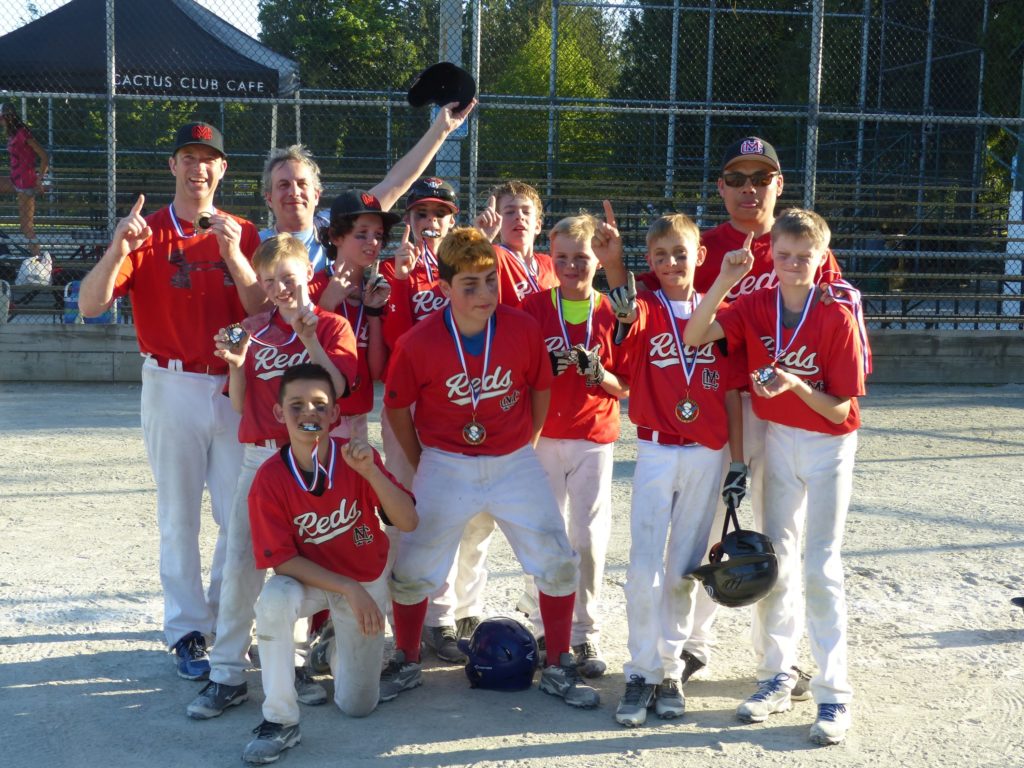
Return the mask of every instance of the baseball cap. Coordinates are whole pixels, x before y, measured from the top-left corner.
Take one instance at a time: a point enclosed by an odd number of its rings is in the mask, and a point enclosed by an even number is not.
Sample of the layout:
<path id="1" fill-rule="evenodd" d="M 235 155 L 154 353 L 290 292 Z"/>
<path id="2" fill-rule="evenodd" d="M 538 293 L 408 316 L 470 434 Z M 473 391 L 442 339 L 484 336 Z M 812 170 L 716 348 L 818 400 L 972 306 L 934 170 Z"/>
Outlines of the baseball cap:
<path id="1" fill-rule="evenodd" d="M 331 204 L 330 222 L 332 227 L 337 226 L 343 218 L 354 217 L 364 214 L 374 214 L 382 217 L 386 232 L 402 218 L 396 213 L 383 211 L 379 200 L 372 194 L 366 191 L 354 189 L 350 189 L 338 195 Z"/>
<path id="2" fill-rule="evenodd" d="M 407 211 L 414 206 L 421 203 L 436 202 L 444 205 L 450 208 L 452 214 L 457 214 L 459 210 L 457 196 L 454 189 L 448 182 L 436 177 L 423 177 L 416 181 L 410 188 L 405 201 L 405 207 Z"/>
<path id="3" fill-rule="evenodd" d="M 740 159 L 752 159 L 759 160 L 777 171 L 782 171 L 775 148 L 768 142 L 756 136 L 747 136 L 731 144 L 725 151 L 722 163 L 722 171 L 727 170 L 730 164 Z"/>
<path id="4" fill-rule="evenodd" d="M 218 152 L 223 156 L 226 156 L 221 132 L 215 127 L 207 123 L 201 122 L 193 122 L 182 126 L 177 132 L 173 151 L 176 152 L 183 147 L 189 145 L 202 145 L 210 147 Z"/>
<path id="5" fill-rule="evenodd" d="M 441 106 L 454 102 L 458 102 L 457 110 L 460 111 L 470 104 L 476 93 L 476 82 L 467 71 L 450 62 L 440 62 L 429 67 L 417 76 L 407 94 L 408 103 L 413 107 L 421 107 L 431 103 Z"/>

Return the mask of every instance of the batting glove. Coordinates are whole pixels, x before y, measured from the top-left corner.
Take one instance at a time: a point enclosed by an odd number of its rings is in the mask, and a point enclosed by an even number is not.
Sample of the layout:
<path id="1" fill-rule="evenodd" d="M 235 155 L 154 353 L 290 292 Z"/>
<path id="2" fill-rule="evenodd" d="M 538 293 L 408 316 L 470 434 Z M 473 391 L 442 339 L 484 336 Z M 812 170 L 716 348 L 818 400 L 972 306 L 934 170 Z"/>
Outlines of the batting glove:
<path id="1" fill-rule="evenodd" d="M 576 362 L 575 350 L 566 350 L 550 351 L 549 355 L 552 367 L 552 371 L 555 376 L 561 375 L 572 365 Z"/>
<path id="2" fill-rule="evenodd" d="M 592 349 L 588 350 L 582 345 L 577 345 L 573 348 L 576 353 L 576 364 L 578 372 L 585 377 L 587 384 L 594 385 L 599 385 L 604 379 L 606 371 L 601 362 L 598 353 L 599 346 L 595 345 Z"/>
<path id="3" fill-rule="evenodd" d="M 745 496 L 747 486 L 748 468 L 745 463 L 733 461 L 730 465 L 723 485 L 722 498 L 728 504 L 731 502 L 734 507 L 738 507 Z"/>
<path id="4" fill-rule="evenodd" d="M 637 295 L 635 284 L 635 279 L 632 272 L 627 272 L 627 281 L 626 285 L 617 287 L 610 290 L 609 295 L 611 306 L 617 318 L 621 321 L 633 317 L 637 309 L 636 299 Z"/>

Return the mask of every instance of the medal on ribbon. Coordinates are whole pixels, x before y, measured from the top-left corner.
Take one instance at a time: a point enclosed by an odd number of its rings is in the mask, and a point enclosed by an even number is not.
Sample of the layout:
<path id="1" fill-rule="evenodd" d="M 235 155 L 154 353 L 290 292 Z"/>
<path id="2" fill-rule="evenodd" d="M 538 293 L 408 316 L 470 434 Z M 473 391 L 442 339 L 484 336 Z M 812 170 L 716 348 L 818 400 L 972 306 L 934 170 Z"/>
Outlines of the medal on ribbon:
<path id="1" fill-rule="evenodd" d="M 697 403 L 690 398 L 690 389 L 691 381 L 697 365 L 698 350 L 694 348 L 692 357 L 688 356 L 682 343 L 675 317 L 670 304 L 660 288 L 655 294 L 665 311 L 670 325 L 677 352 L 678 358 L 684 374 L 686 386 L 686 396 L 675 405 L 675 414 L 678 420 L 684 423 L 691 423 L 699 417 L 700 409 Z M 694 293 L 694 308 L 699 302 L 698 295 Z"/>
<path id="2" fill-rule="evenodd" d="M 765 386 L 775 379 L 777 374 L 775 368 L 778 362 L 793 345 L 809 314 L 816 288 L 812 287 L 809 291 L 804 303 L 799 320 L 788 343 L 782 347 L 783 315 L 783 304 L 780 290 L 776 287 L 776 318 L 773 357 L 770 363 L 755 370 L 753 376 L 756 383 Z"/>
<path id="3" fill-rule="evenodd" d="M 454 341 L 470 393 L 472 412 L 471 420 L 463 427 L 462 434 L 466 443 L 473 446 L 481 445 L 486 440 L 486 428 L 477 419 L 477 409 L 481 398 L 483 385 L 489 365 L 489 359 L 491 344 L 494 332 L 495 320 L 493 316 L 489 319 L 485 332 L 484 356 L 482 372 L 479 380 L 479 384 L 475 384 L 469 373 L 468 367 L 461 340 L 461 335 L 455 323 L 450 306 L 445 309 L 447 325 Z"/>

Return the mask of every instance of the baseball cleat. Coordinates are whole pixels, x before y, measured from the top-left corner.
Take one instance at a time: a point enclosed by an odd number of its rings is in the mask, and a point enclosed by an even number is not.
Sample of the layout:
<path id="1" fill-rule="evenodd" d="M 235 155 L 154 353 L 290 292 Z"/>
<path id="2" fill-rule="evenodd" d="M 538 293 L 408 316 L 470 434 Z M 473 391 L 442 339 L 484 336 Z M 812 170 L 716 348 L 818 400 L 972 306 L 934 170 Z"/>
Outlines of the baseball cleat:
<path id="1" fill-rule="evenodd" d="M 843 741 L 852 723 L 852 717 L 849 709 L 846 705 L 837 703 L 827 703 L 818 705 L 817 719 L 810 729 L 810 739 L 813 743 L 824 746 L 839 744 Z"/>
<path id="2" fill-rule="evenodd" d="M 787 711 L 792 707 L 790 691 L 787 686 L 790 676 L 786 673 L 780 673 L 770 680 L 760 681 L 758 690 L 737 708 L 737 716 L 741 721 L 749 723 L 760 723 L 767 719 L 770 715 Z"/>
<path id="3" fill-rule="evenodd" d="M 248 698 L 246 682 L 236 686 L 210 681 L 187 707 L 187 714 L 190 718 L 199 720 L 210 719 L 220 716 L 229 707 L 237 706 L 245 702 Z"/>
<path id="4" fill-rule="evenodd" d="M 648 710 L 654 705 L 655 695 L 655 685 L 646 683 L 645 679 L 639 675 L 630 675 L 625 692 L 619 702 L 616 710 L 615 719 L 619 724 L 629 727 L 635 727 L 645 723 Z"/>
<path id="5" fill-rule="evenodd" d="M 247 744 L 243 751 L 242 758 L 245 763 L 260 765 L 276 762 L 283 751 L 299 743 L 301 736 L 298 724 L 287 726 L 265 720 L 252 732 L 257 736 Z"/>
<path id="6" fill-rule="evenodd" d="M 571 653 L 562 653 L 559 664 L 545 667 L 542 673 L 539 686 L 541 691 L 562 698 L 568 705 L 580 708 L 593 708 L 599 705 L 600 699 L 597 691 L 583 683 L 577 670 L 575 659 Z"/>
<path id="7" fill-rule="evenodd" d="M 812 698 L 812 694 L 810 688 L 811 675 L 797 667 L 793 665 L 793 675 L 797 680 L 791 692 L 790 696 L 793 701 L 804 701 Z"/>
<path id="8" fill-rule="evenodd" d="M 660 719 L 672 719 L 682 717 L 685 711 L 685 701 L 679 681 L 671 678 L 667 678 L 655 688 L 655 711 Z"/>
<path id="9" fill-rule="evenodd" d="M 705 663 L 699 659 L 686 649 L 681 652 L 681 658 L 684 662 L 684 669 L 681 675 L 680 683 L 685 684 L 696 672 L 705 667 Z"/>
<path id="10" fill-rule="evenodd" d="M 456 628 L 452 626 L 440 626 L 436 627 L 427 626 L 423 627 L 423 641 L 428 648 L 435 653 L 440 660 L 453 664 L 459 664 L 464 665 L 469 658 L 458 648 L 458 638 Z"/>
<path id="11" fill-rule="evenodd" d="M 456 634 L 459 639 L 470 639 L 482 620 L 479 616 L 468 616 L 456 620 Z"/>
<path id="12" fill-rule="evenodd" d="M 299 667 L 295 667 L 295 687 L 298 701 L 303 704 L 309 706 L 314 706 L 324 704 L 328 699 L 328 695 L 326 689 L 318 682 L 313 679 L 305 668 Z"/>
<path id="13" fill-rule="evenodd" d="M 177 659 L 177 674 L 184 679 L 193 680 L 203 680 L 209 678 L 210 666 L 205 637 L 199 631 L 194 631 L 181 638 L 174 644 L 173 649 Z"/>
<path id="14" fill-rule="evenodd" d="M 606 670 L 606 664 L 600 657 L 600 652 L 596 643 L 592 641 L 588 641 L 572 647 L 576 658 L 577 669 L 583 677 L 591 678 L 600 677 Z"/>
<path id="15" fill-rule="evenodd" d="M 410 690 L 422 684 L 422 668 L 419 662 L 406 662 L 404 651 L 396 650 L 391 660 L 382 671 L 380 679 L 380 686 L 379 701 L 384 702 L 393 700 L 403 691 Z"/>

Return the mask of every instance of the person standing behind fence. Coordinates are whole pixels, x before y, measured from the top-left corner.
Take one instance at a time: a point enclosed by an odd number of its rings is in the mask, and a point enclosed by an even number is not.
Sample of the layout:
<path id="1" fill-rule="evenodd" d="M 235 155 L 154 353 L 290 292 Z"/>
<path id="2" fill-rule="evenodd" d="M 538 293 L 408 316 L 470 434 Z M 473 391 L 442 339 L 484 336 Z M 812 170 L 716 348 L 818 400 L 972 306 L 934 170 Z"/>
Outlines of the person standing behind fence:
<path id="1" fill-rule="evenodd" d="M 266 300 L 249 262 L 260 240 L 252 223 L 214 208 L 213 197 L 228 166 L 222 136 L 212 125 L 196 122 L 180 127 L 168 165 L 175 180 L 174 202 L 143 219 L 141 212 L 146 199 L 141 194 L 127 217 L 118 222 L 108 249 L 80 285 L 79 306 L 85 317 L 102 314 L 114 298 L 130 294 L 139 346 L 146 360 L 142 368 L 141 416 L 143 436 L 157 488 L 157 515 L 160 534 L 160 574 L 164 597 L 164 630 L 167 643 L 177 655 L 178 675 L 187 679 L 205 679 L 209 673 L 205 636 L 214 633 L 232 498 L 241 465 L 242 447 L 237 438 L 239 418 L 224 393 L 228 363 L 215 355 L 214 335 L 221 329 L 261 310 Z M 204 595 L 198 537 L 203 486 L 209 489 L 214 520 L 219 527 L 208 592 Z"/>
<path id="2" fill-rule="evenodd" d="M 39 256 L 40 248 L 36 238 L 34 223 L 35 207 L 35 197 L 42 189 L 42 182 L 49 168 L 49 155 L 33 136 L 30 130 L 17 114 L 13 104 L 5 103 L 0 108 L 0 117 L 5 125 L 8 139 L 7 144 L 10 166 L 9 178 L 0 178 L 0 192 L 5 194 L 16 193 L 20 228 L 23 235 L 27 238 L 32 256 Z M 36 156 L 40 162 L 40 168 L 36 171 Z"/>

